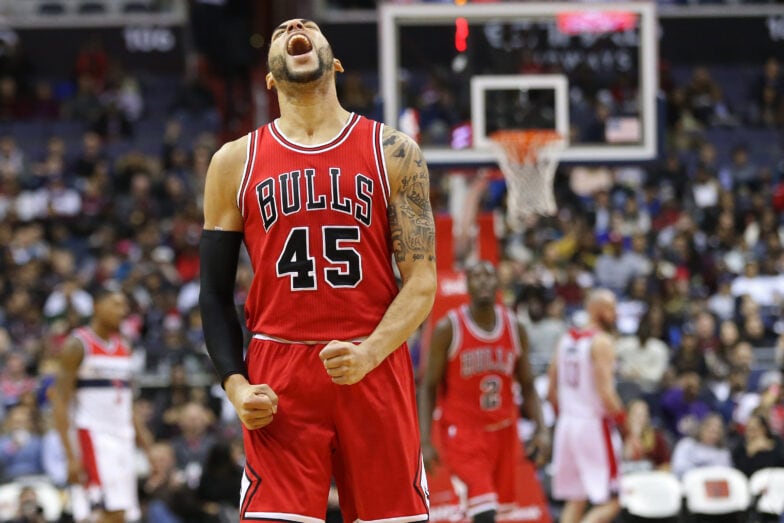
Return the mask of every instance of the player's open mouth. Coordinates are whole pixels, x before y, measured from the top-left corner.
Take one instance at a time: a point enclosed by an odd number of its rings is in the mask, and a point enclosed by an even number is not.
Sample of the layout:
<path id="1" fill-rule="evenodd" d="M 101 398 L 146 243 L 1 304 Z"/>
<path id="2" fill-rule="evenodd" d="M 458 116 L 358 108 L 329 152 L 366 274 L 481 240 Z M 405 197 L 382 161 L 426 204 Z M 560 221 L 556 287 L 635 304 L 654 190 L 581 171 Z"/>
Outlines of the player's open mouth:
<path id="1" fill-rule="evenodd" d="M 304 34 L 294 34 L 289 39 L 287 43 L 287 53 L 292 56 L 297 56 L 305 54 L 311 51 L 313 48 L 311 41 Z"/>

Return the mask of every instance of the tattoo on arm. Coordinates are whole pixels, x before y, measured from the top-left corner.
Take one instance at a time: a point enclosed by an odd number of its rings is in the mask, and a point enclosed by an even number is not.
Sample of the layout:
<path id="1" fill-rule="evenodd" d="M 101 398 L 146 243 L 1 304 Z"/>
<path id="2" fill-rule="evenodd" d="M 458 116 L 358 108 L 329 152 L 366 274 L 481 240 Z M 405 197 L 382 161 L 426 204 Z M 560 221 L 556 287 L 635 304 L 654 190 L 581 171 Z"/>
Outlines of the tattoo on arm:
<path id="1" fill-rule="evenodd" d="M 421 260 L 434 261 L 434 253 L 435 229 L 429 195 L 429 175 L 420 150 L 411 139 L 392 129 L 386 127 L 383 143 L 385 149 L 392 151 L 392 167 L 400 175 L 397 194 L 389 203 L 388 214 L 393 250 L 396 261 L 400 262 Z"/>

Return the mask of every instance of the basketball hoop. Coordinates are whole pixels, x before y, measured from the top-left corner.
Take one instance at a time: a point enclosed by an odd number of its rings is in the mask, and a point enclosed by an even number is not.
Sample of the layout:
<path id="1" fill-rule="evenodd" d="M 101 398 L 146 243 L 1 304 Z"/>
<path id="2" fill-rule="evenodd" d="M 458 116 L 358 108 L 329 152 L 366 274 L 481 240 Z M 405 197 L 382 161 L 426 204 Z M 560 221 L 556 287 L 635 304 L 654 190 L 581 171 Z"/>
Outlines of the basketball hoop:
<path id="1" fill-rule="evenodd" d="M 540 129 L 522 130 L 498 130 L 490 135 L 491 145 L 507 184 L 507 204 L 509 224 L 514 229 L 519 229 L 526 219 L 534 214 L 553 215 L 556 209 L 553 186 L 554 177 L 560 153 L 567 146 L 564 139 L 557 131 Z"/>

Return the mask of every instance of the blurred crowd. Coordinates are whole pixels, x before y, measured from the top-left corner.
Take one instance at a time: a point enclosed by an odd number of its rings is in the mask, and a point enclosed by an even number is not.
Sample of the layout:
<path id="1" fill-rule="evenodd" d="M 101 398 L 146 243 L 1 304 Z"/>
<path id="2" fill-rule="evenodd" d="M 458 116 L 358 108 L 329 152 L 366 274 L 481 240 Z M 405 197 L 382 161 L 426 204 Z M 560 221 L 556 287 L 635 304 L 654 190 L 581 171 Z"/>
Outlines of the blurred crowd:
<path id="1" fill-rule="evenodd" d="M 242 448 L 238 422 L 215 380 L 205 350 L 198 308 L 198 252 L 203 184 L 209 160 L 219 145 L 218 124 L 193 135 L 183 121 L 212 107 L 211 95 L 196 76 L 188 77 L 161 115 L 145 109 L 159 93 L 146 91 L 136 75 L 111 62 L 98 46 L 89 44 L 79 53 L 73 78 L 48 81 L 31 72 L 13 51 L 0 55 L 0 423 L 0 483 L 46 474 L 57 487 L 65 484 L 65 464 L 52 423 L 46 392 L 57 370 L 57 357 L 69 330 L 85 322 L 92 313 L 91 289 L 110 281 L 119 283 L 133 302 L 122 332 L 133 344 L 140 385 L 136 408 L 157 440 L 149 456 L 139 456 L 140 491 L 145 521 L 168 522 L 229 521 L 238 498 Z M 749 87 L 756 108 L 744 115 L 731 115 L 708 68 L 696 68 L 688 85 L 663 85 L 667 95 L 666 150 L 655 164 L 620 167 L 571 167 L 559 170 L 555 184 L 559 210 L 555 217 L 534 219 L 520 230 L 499 232 L 504 302 L 515 308 L 528 329 L 533 367 L 542 376 L 558 336 L 579 319 L 585 290 L 605 285 L 619 297 L 618 381 L 630 415 L 623 453 L 625 469 L 669 467 L 679 476 L 691 467 L 715 463 L 733 464 L 748 475 L 763 466 L 784 465 L 784 389 L 781 385 L 784 362 L 784 222 L 784 164 L 757 164 L 741 142 L 724 163 L 707 131 L 734 116 L 738 125 L 763 125 L 782 131 L 784 76 L 777 60 L 759 63 L 759 84 Z M 346 75 L 340 86 L 350 108 L 371 113 L 374 94 L 355 75 Z M 50 132 L 23 142 L 14 131 L 15 123 L 37 121 Z M 503 191 L 490 185 L 482 200 L 483 210 L 504 213 Z M 164 118 L 163 131 L 138 145 L 138 126 L 152 118 Z M 253 274 L 244 259 L 239 269 L 236 302 L 241 305 Z M 447 178 L 434 169 L 433 198 L 443 194 Z M 56 131 L 64 121 L 78 131 L 79 140 Z"/>
<path id="2" fill-rule="evenodd" d="M 454 0 L 328 0 L 328 6 L 343 9 L 372 9 L 383 3 L 409 4 L 414 3 L 446 3 L 448 4 L 459 3 Z M 657 4 L 665 6 L 672 5 L 724 4 L 769 4 L 782 3 L 781 0 L 656 0 Z M 520 0 L 469 0 L 473 3 L 497 3 L 507 1 L 522 1 Z M 579 0 L 588 2 L 593 0 Z"/>

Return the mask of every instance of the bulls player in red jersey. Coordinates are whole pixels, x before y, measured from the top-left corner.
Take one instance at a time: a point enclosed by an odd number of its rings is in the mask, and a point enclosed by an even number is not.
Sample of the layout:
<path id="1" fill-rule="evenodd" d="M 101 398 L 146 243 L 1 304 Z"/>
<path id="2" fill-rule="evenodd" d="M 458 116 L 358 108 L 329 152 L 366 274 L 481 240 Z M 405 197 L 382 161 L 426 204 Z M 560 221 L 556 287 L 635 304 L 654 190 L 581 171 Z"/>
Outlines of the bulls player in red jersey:
<path id="1" fill-rule="evenodd" d="M 527 357 L 527 335 L 511 311 L 496 303 L 498 280 L 495 267 L 487 261 L 481 261 L 466 270 L 470 303 L 450 311 L 435 327 L 429 351 L 427 371 L 420 392 L 420 422 L 424 459 L 428 467 L 441 459 L 431 442 L 431 429 L 436 403 L 440 406 L 444 460 L 448 469 L 467 486 L 467 514 L 477 523 L 493 523 L 497 514 L 513 507 L 520 480 L 518 465 L 521 449 L 517 428 L 518 408 L 514 400 L 513 383 L 519 383 L 527 416 L 536 422 L 537 430 L 533 443 L 538 462 L 543 465 L 549 457 L 549 437 Z"/>
<path id="2" fill-rule="evenodd" d="M 612 334 L 616 324 L 616 301 L 613 293 L 605 289 L 595 289 L 589 293 L 585 303 L 590 322 L 583 329 L 572 329 L 564 335 L 558 344 L 549 371 L 549 399 L 558 412 L 554 441 L 553 462 L 553 496 L 566 501 L 560 523 L 610 523 L 619 511 L 617 498 L 620 439 L 617 431 L 624 423 L 623 405 L 616 391 L 614 376 L 615 358 Z M 586 514 L 585 510 L 589 500 L 593 507 Z"/>
<path id="3" fill-rule="evenodd" d="M 75 329 L 65 344 L 60 359 L 60 370 L 56 382 L 49 395 L 53 410 L 54 422 L 64 448 L 67 460 L 69 484 L 84 486 L 88 504 L 74 506 L 74 516 L 77 521 L 89 520 L 101 523 L 122 523 L 138 510 L 137 491 L 134 460 L 136 443 L 148 450 L 152 441 L 151 435 L 133 414 L 132 373 L 131 350 L 119 333 L 121 323 L 128 313 L 127 297 L 120 291 L 103 288 L 94 294 L 94 314 L 89 325 Z"/>
<path id="4" fill-rule="evenodd" d="M 336 94 L 335 75 L 343 69 L 316 23 L 296 18 L 280 24 L 271 35 L 266 86 L 277 90 L 281 117 L 222 148 L 214 155 L 207 173 L 204 203 L 204 228 L 200 244 L 201 274 L 200 303 L 207 347 L 228 396 L 243 423 L 246 457 L 240 509 L 242 521 L 270 520 L 315 523 L 324 521 L 331 478 L 336 482 L 345 521 L 404 523 L 428 520 L 428 494 L 420 452 L 412 364 L 405 342 L 431 310 L 436 287 L 433 219 L 429 199 L 429 175 L 418 145 L 400 132 L 342 109 Z M 240 243 L 244 242 L 255 274 L 245 304 L 245 320 L 252 337 L 244 361 L 242 331 L 234 310 L 233 293 Z M 397 287 L 394 263 L 403 283 Z"/>

